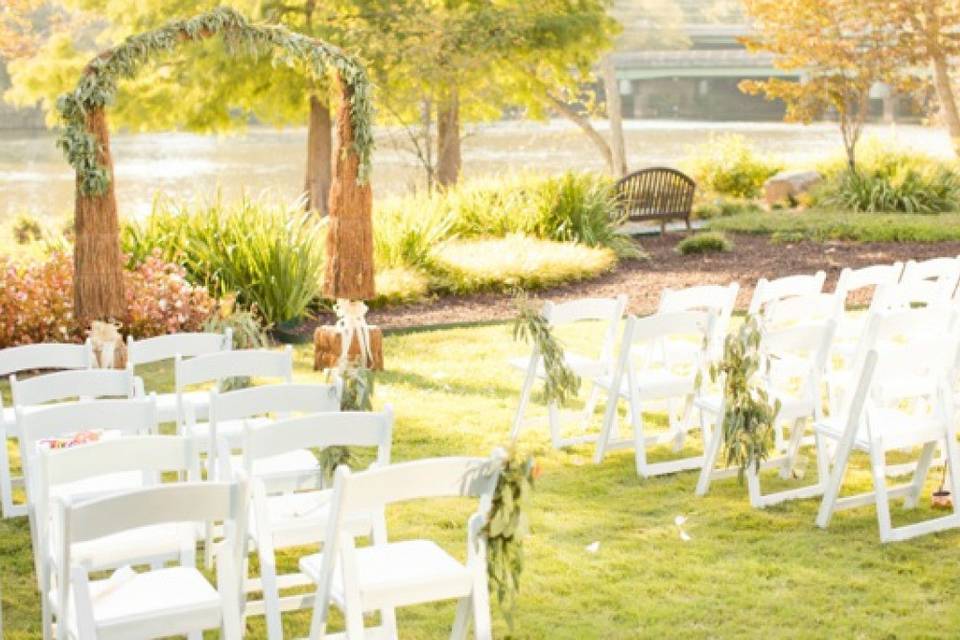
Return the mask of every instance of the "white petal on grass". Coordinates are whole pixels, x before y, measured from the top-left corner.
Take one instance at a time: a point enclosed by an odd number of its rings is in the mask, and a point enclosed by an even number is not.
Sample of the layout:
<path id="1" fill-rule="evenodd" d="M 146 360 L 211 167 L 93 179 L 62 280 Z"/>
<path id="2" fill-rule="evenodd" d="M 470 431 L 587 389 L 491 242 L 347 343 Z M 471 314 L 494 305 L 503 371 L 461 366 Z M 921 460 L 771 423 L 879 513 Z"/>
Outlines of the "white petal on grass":
<path id="1" fill-rule="evenodd" d="M 680 539 L 685 542 L 688 542 L 692 540 L 691 536 L 681 529 L 680 532 Z"/>
<path id="2" fill-rule="evenodd" d="M 594 554 L 598 552 L 600 547 L 600 541 L 595 541 L 585 547 L 586 551 L 589 553 Z"/>
<path id="3" fill-rule="evenodd" d="M 682 515 L 679 515 L 675 517 L 674 522 L 677 527 L 681 527 L 686 521 L 686 517 Z"/>

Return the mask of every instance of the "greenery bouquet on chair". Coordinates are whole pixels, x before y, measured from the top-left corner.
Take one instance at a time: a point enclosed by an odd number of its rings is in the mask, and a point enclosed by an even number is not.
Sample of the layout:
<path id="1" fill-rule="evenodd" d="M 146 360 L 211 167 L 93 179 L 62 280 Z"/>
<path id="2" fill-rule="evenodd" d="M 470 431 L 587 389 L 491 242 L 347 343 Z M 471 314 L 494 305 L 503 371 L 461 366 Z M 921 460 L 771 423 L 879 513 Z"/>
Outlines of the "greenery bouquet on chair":
<path id="1" fill-rule="evenodd" d="M 726 337 L 722 359 L 710 366 L 709 372 L 712 383 L 720 382 L 725 410 L 721 419 L 726 465 L 739 467 L 738 479 L 742 484 L 746 471 L 752 466 L 757 473 L 775 445 L 775 421 L 780 409 L 779 399 L 772 404 L 766 391 L 756 383 L 756 375 L 764 364 L 760 349 L 762 330 L 756 317 L 748 316 L 738 332 Z"/>

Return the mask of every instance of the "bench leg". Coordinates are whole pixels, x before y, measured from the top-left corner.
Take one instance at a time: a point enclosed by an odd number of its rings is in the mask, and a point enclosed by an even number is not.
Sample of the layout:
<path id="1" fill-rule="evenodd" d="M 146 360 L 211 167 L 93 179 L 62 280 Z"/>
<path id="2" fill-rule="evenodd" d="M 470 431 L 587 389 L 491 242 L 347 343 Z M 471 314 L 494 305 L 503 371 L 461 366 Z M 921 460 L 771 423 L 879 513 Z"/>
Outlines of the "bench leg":
<path id="1" fill-rule="evenodd" d="M 685 219 L 685 223 L 686 225 L 687 231 L 692 231 L 692 227 L 690 217 L 688 214 L 684 219 Z"/>

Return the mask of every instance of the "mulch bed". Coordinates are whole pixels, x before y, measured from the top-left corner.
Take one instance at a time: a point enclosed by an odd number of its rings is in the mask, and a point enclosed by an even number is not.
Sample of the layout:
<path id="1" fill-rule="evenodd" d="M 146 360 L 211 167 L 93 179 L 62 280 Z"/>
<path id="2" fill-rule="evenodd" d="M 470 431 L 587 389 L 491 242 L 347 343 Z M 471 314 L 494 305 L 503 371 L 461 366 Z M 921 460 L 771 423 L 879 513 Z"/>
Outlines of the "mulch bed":
<path id="1" fill-rule="evenodd" d="M 741 286 L 737 307 L 746 310 L 756 282 L 761 277 L 773 278 L 813 272 L 822 269 L 828 273 L 826 289 L 831 291 L 842 267 L 857 267 L 915 259 L 960 255 L 960 242 L 928 243 L 861 243 L 843 242 L 779 244 L 770 242 L 769 236 L 730 234 L 735 246 L 730 253 L 680 257 L 673 249 L 683 234 L 668 232 L 667 236 L 643 238 L 638 242 L 650 256 L 649 260 L 624 262 L 615 271 L 600 278 L 536 292 L 535 297 L 557 301 L 585 297 L 611 297 L 623 292 L 629 296 L 629 313 L 646 314 L 655 311 L 663 288 L 681 288 L 703 284 L 726 284 L 736 280 Z M 425 326 L 510 319 L 516 314 L 510 295 L 489 293 L 458 297 L 440 298 L 423 303 L 372 310 L 368 315 L 369 321 L 386 329 L 396 329 Z M 320 317 L 320 323 L 332 323 L 333 317 Z"/>

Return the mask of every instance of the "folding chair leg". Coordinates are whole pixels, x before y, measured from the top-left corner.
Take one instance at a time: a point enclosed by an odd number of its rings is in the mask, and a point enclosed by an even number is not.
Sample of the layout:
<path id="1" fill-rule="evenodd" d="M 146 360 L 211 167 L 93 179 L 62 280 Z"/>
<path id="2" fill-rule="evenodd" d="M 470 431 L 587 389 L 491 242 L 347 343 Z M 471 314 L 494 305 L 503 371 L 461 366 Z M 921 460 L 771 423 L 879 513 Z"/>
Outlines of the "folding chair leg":
<path id="1" fill-rule="evenodd" d="M 951 491 L 955 487 L 960 487 L 960 450 L 957 445 L 956 439 L 954 433 L 950 433 L 945 441 L 944 446 L 948 471 L 948 481 L 951 486 Z M 955 515 L 960 516 L 960 501 L 954 497 L 953 506 Z"/>
<path id="2" fill-rule="evenodd" d="M 637 474 L 644 478 L 648 477 L 648 466 L 646 454 L 646 439 L 644 435 L 644 423 L 640 407 L 634 407 L 631 411 L 631 420 L 634 439 L 635 457 L 635 463 Z"/>
<path id="3" fill-rule="evenodd" d="M 779 471 L 780 478 L 785 479 L 789 479 L 796 463 L 796 459 L 805 429 L 805 419 L 801 418 L 794 422 L 789 441 L 787 442 L 786 455 Z"/>
<path id="4" fill-rule="evenodd" d="M 272 545 L 268 542 L 261 540 L 258 546 L 258 555 L 260 566 L 261 587 L 264 604 L 265 618 L 267 629 L 267 636 L 269 640 L 282 640 L 283 636 L 276 568 L 276 563 Z"/>
<path id="5" fill-rule="evenodd" d="M 929 470 L 937 445 L 936 441 L 924 445 L 914 473 L 914 477 L 911 483 L 911 490 L 904 500 L 904 507 L 909 509 L 917 507 Z"/>
<path id="6" fill-rule="evenodd" d="M 520 395 L 519 403 L 511 431 L 511 440 L 516 440 L 523 425 L 531 394 L 536 378 L 536 363 L 531 363 L 525 376 Z"/>
<path id="7" fill-rule="evenodd" d="M 881 542 L 890 541 L 892 528 L 889 506 L 889 498 L 886 483 L 885 455 L 880 442 L 872 442 L 870 448 L 871 470 L 874 486 L 874 495 Z"/>
<path id="8" fill-rule="evenodd" d="M 583 411 L 582 423 L 581 427 L 584 429 L 588 428 L 599 400 L 600 389 L 596 384 L 592 384 L 588 398 Z"/>
<path id="9" fill-rule="evenodd" d="M 695 492 L 696 496 L 704 496 L 708 491 L 710 486 L 712 473 L 715 467 L 723 437 L 722 420 L 718 415 L 717 421 L 710 430 L 710 435 L 706 445 L 704 456 L 704 462 L 700 472 Z M 701 424 L 705 423 L 702 410 L 701 411 Z M 722 415 L 722 406 L 720 415 Z"/>
<path id="10" fill-rule="evenodd" d="M 824 488 L 827 486 L 830 475 L 830 456 L 827 439 L 817 432 L 814 437 L 815 441 L 818 478 L 818 483 Z"/>
<path id="11" fill-rule="evenodd" d="M 680 452 L 683 448 L 686 436 L 690 428 L 690 422 L 692 418 L 693 411 L 693 404 L 694 398 L 692 394 L 684 397 L 682 409 L 677 425 L 677 435 L 674 442 L 674 452 Z"/>
<path id="12" fill-rule="evenodd" d="M 395 609 L 391 608 L 385 608 L 380 610 L 381 624 L 385 636 L 389 638 L 394 638 L 398 637 L 397 630 L 397 626 Z"/>
<path id="13" fill-rule="evenodd" d="M 470 598 L 472 606 L 472 616 L 474 624 L 474 636 L 475 640 L 493 640 L 489 598 L 489 591 L 485 574 L 482 579 L 475 580 L 473 592 Z"/>
<path id="14" fill-rule="evenodd" d="M 833 461 L 832 469 L 829 475 L 816 519 L 816 525 L 821 528 L 827 528 L 832 517 L 834 511 L 852 447 L 850 442 L 842 440 L 837 446 Z"/>
<path id="15" fill-rule="evenodd" d="M 594 463 L 597 464 L 601 463 L 605 455 L 607 445 L 616 429 L 616 421 L 618 420 L 617 411 L 620 398 L 620 394 L 613 390 L 607 391 L 607 403 L 600 434 L 597 440 L 594 456 Z"/>
<path id="16" fill-rule="evenodd" d="M 561 449 L 563 445 L 561 429 L 562 426 L 561 421 L 560 410 L 556 403 L 552 402 L 548 404 L 548 418 L 552 444 L 554 449 Z"/>
<path id="17" fill-rule="evenodd" d="M 750 505 L 755 508 L 763 508 L 764 504 L 763 503 L 760 485 L 759 473 L 754 466 L 747 466 L 746 475 Z"/>
<path id="18" fill-rule="evenodd" d="M 49 598 L 49 589 L 45 585 L 44 590 L 40 593 L 42 622 L 43 640 L 52 640 L 53 636 L 53 618 Z"/>
<path id="19" fill-rule="evenodd" d="M 13 501 L 12 481 L 10 459 L 8 447 L 10 442 L 17 442 L 8 438 L 6 428 L 0 428 L 0 505 L 2 505 L 2 515 L 4 519 L 17 516 Z"/>
<path id="20" fill-rule="evenodd" d="M 471 621 L 472 609 L 472 602 L 470 596 L 459 599 L 454 623 L 449 640 L 467 640 L 467 635 Z"/>

